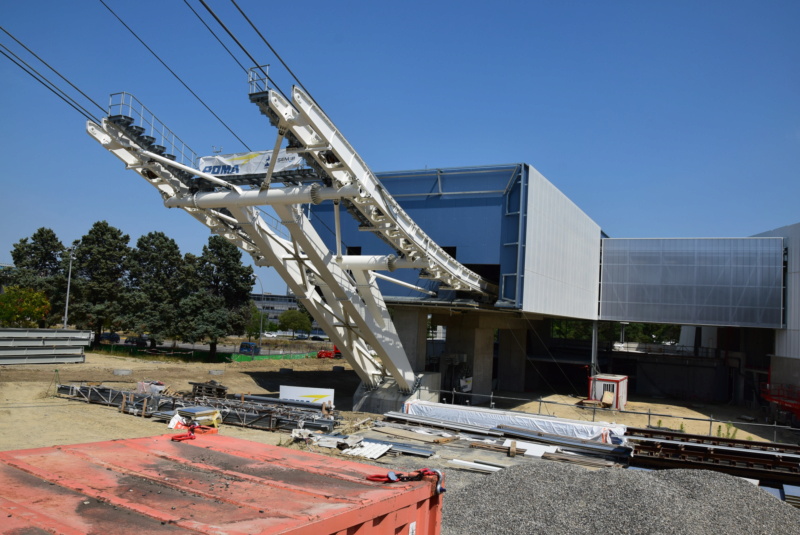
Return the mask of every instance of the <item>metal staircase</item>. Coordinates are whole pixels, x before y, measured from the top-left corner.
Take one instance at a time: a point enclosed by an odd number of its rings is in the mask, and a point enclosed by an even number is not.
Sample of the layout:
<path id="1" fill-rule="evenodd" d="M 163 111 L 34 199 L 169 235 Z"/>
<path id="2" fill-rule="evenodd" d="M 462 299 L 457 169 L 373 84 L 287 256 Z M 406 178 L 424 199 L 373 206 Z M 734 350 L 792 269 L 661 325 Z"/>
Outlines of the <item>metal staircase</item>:
<path id="1" fill-rule="evenodd" d="M 196 169 L 197 157 L 148 110 L 127 93 L 113 94 L 108 116 L 99 125 L 89 120 L 86 131 L 98 142 L 157 189 L 167 207 L 179 207 L 253 257 L 255 264 L 275 269 L 359 375 L 367 390 L 378 387 L 391 376 L 402 393 L 414 392 L 419 379 L 408 360 L 377 285 L 376 277 L 389 278 L 374 271 L 404 268 L 420 269 L 425 277 L 441 281 L 445 288 L 494 297 L 498 289 L 453 259 L 415 224 L 383 187 L 339 131 L 304 91 L 294 87 L 291 102 L 266 86 L 265 72 L 258 68 L 251 71 L 250 98 L 278 130 L 273 155 L 288 141 L 287 151 L 299 153 L 321 180 L 313 183 L 283 184 L 273 178 L 272 164 L 260 183 L 248 189 Z M 343 204 L 363 228 L 379 235 L 397 254 L 374 256 L 341 254 L 339 207 Z M 336 251 L 330 251 L 302 210 L 303 204 L 333 201 L 337 241 Z M 272 206 L 279 220 L 270 222 L 258 206 Z"/>

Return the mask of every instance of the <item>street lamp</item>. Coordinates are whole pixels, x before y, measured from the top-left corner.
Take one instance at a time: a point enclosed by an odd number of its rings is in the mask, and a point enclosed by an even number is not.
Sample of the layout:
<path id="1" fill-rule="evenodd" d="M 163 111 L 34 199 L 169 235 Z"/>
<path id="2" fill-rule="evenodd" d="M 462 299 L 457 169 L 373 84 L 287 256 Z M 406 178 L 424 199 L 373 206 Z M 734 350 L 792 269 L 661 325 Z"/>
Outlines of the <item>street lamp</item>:
<path id="1" fill-rule="evenodd" d="M 72 261 L 75 257 L 74 252 L 76 245 L 68 249 L 69 253 L 69 259 L 68 282 L 66 296 L 65 312 L 64 315 L 63 328 L 67 330 L 68 318 L 68 312 L 70 293 L 71 279 L 71 275 Z"/>
<path id="2" fill-rule="evenodd" d="M 264 297 L 263 285 L 258 275 L 254 275 L 259 283 L 261 290 L 261 297 L 260 301 L 262 301 L 261 306 L 259 306 L 260 319 L 259 340 L 259 349 L 262 345 L 263 327 L 263 295 Z"/>

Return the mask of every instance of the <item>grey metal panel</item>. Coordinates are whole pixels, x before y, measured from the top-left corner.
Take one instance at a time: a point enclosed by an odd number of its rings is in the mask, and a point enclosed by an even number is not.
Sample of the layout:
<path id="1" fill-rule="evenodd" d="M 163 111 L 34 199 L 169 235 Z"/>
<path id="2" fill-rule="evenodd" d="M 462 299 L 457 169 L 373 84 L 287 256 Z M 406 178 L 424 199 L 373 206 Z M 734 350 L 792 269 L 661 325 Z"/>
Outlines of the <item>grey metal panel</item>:
<path id="1" fill-rule="evenodd" d="M 786 330 L 776 331 L 775 344 L 775 355 L 788 358 L 800 359 L 800 223 L 768 231 L 757 236 L 762 237 L 772 236 L 784 238 L 788 254 L 787 261 L 786 302 Z"/>
<path id="2" fill-rule="evenodd" d="M 597 305 L 599 294 L 599 268 L 601 229 L 567 197 L 532 167 L 528 167 L 529 175 L 527 218 L 525 233 L 525 261 L 523 277 L 523 310 L 534 313 L 592 320 L 597 319 Z"/>
<path id="3" fill-rule="evenodd" d="M 746 326 L 777 328 L 783 327 L 783 238 L 704 238 L 698 239 L 603 239 L 600 314 L 601 320 L 710 325 Z"/>
<path id="4" fill-rule="evenodd" d="M 27 347 L 23 348 L 19 347 L 11 348 L 4 347 L 0 348 L 0 361 L 4 361 L 5 357 L 14 357 L 53 355 L 83 355 L 83 347 L 63 347 L 51 346 L 49 347 L 39 347 L 35 348 Z"/>
<path id="5" fill-rule="evenodd" d="M 11 328 L 0 328 L 0 340 L 9 339 L 19 340 L 66 339 L 81 341 L 86 345 L 91 342 L 92 331 L 64 329 L 33 329 Z"/>
<path id="6" fill-rule="evenodd" d="M 81 363 L 85 362 L 85 355 L 81 353 L 79 354 L 61 354 L 39 355 L 13 355 L 0 357 L 0 365 L 45 364 L 76 363 Z"/>
<path id="7" fill-rule="evenodd" d="M 35 364 L 76 363 L 85 361 L 84 347 L 91 342 L 92 331 L 81 331 L 65 329 L 0 329 L 0 365 L 21 364 Z"/>
<path id="8" fill-rule="evenodd" d="M 90 341 L 81 339 L 61 338 L 38 339 L 22 338 L 0 338 L 0 347 L 33 347 L 56 346 L 67 346 L 82 347 L 88 345 Z"/>

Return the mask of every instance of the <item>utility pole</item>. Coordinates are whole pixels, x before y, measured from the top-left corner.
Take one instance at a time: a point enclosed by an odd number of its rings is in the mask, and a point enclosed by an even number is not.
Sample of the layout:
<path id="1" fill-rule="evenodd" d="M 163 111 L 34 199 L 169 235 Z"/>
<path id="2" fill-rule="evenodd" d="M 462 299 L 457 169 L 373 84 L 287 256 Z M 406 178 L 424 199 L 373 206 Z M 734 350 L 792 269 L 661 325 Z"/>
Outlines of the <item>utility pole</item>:
<path id="1" fill-rule="evenodd" d="M 68 318 L 68 312 L 70 295 L 71 277 L 72 260 L 74 259 L 74 250 L 76 246 L 68 248 L 69 254 L 69 259 L 68 282 L 66 296 L 65 312 L 64 315 L 63 328 L 67 330 Z"/>
<path id="2" fill-rule="evenodd" d="M 260 317 L 259 341 L 259 349 L 262 345 L 263 327 L 263 302 L 258 306 Z M 259 283 L 261 290 L 261 300 L 259 301 L 263 301 L 264 294 L 263 287 L 261 280 L 258 275 L 254 275 Z"/>

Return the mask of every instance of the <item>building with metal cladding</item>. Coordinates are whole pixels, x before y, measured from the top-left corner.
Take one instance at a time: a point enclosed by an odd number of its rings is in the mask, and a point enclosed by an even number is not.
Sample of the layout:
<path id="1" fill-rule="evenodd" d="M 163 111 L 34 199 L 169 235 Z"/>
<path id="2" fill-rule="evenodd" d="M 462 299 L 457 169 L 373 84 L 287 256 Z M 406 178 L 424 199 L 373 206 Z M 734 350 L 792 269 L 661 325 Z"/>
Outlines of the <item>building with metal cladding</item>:
<path id="1" fill-rule="evenodd" d="M 600 319 L 607 321 L 628 321 L 693 325 L 754 327 L 778 329 L 783 328 L 784 239 L 763 238 L 654 239 L 604 239 L 602 243 Z"/>
<path id="2" fill-rule="evenodd" d="M 447 326 L 447 339 L 438 369 L 445 374 L 446 367 L 460 366 L 473 377 L 474 393 L 532 388 L 548 361 L 582 365 L 599 365 L 606 371 L 631 375 L 634 392 L 713 400 L 751 400 L 762 392 L 762 384 L 800 385 L 800 224 L 751 237 L 647 239 L 612 238 L 532 166 L 525 164 L 376 173 L 382 185 L 429 236 L 462 264 L 499 286 L 496 302 L 478 302 L 465 295 L 442 289 L 439 283 L 414 270 L 396 270 L 390 276 L 407 284 L 379 283 L 412 360 L 421 370 L 426 349 L 419 342 L 429 323 Z M 557 343 L 549 334 L 553 319 L 588 320 L 592 322 L 677 324 L 683 326 L 681 342 L 672 347 L 597 344 L 586 345 Z M 387 246 L 374 233 L 352 228 L 342 230 L 342 242 L 350 254 L 383 254 Z M 332 222 L 333 210 L 329 202 L 311 207 L 311 219 Z M 333 230 L 323 237 L 333 251 L 336 247 Z M 767 380 L 772 365 L 772 381 Z"/>
<path id="3" fill-rule="evenodd" d="M 597 318 L 598 287 L 601 228 L 529 164 L 515 164 L 484 167 L 424 170 L 376 174 L 382 183 L 402 207 L 431 238 L 465 266 L 498 285 L 500 291 L 494 307 L 533 313 L 593 320 Z M 383 254 L 387 246 L 372 235 L 352 228 L 342 234 L 342 239 L 349 251 L 364 254 Z M 383 295 L 398 298 L 416 298 L 420 293 L 402 286 L 381 283 Z M 397 272 L 392 276 L 436 292 L 439 283 L 418 279 L 417 273 Z M 330 203 L 312 207 L 317 217 L 330 218 L 332 211 Z M 335 249 L 335 236 L 327 235 L 329 246 Z M 443 303 L 453 297 L 443 296 Z M 427 299 L 434 306 L 437 299 Z"/>

